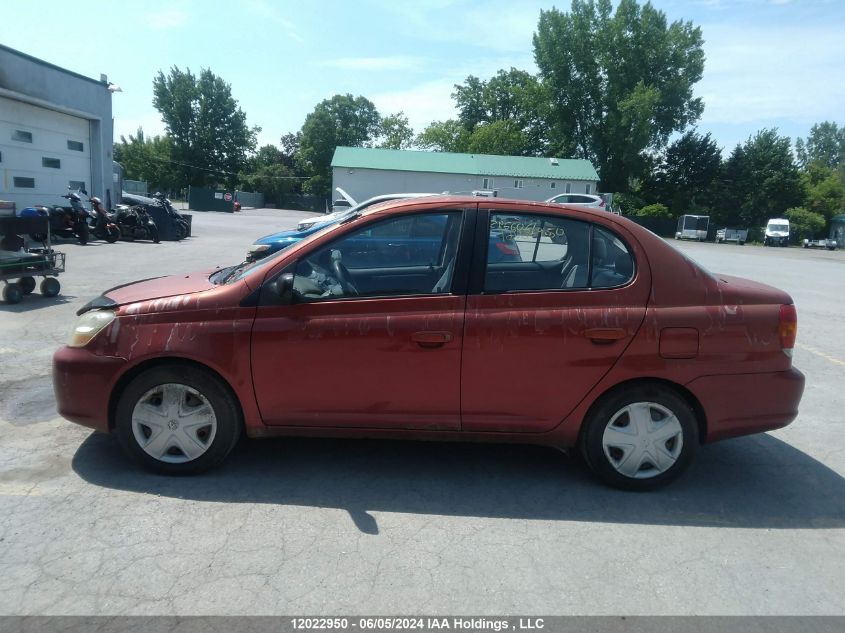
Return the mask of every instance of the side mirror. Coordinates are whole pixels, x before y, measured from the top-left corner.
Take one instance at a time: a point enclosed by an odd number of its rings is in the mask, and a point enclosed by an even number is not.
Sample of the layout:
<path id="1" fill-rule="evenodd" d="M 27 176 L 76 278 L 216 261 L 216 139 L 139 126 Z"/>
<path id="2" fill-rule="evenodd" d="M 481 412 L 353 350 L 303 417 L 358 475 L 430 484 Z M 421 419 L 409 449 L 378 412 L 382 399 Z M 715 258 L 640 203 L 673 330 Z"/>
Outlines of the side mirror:
<path id="1" fill-rule="evenodd" d="M 284 273 L 271 282 L 267 283 L 267 288 L 275 300 L 274 303 L 283 305 L 292 303 L 294 283 L 294 275 L 291 273 Z"/>

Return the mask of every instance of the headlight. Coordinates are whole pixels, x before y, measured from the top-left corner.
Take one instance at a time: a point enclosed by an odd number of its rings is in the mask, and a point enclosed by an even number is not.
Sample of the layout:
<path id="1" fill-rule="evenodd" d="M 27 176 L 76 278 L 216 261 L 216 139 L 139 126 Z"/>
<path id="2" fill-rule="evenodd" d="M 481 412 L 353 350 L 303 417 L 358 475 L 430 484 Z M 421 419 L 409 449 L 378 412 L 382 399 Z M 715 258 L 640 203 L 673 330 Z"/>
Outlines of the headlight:
<path id="1" fill-rule="evenodd" d="M 306 230 L 310 228 L 316 224 L 316 221 L 312 221 L 310 222 L 303 222 L 298 225 L 298 230 L 302 231 Z"/>
<path id="2" fill-rule="evenodd" d="M 114 320 L 115 316 L 115 312 L 110 310 L 95 310 L 84 313 L 75 326 L 68 343 L 68 347 L 83 347 L 89 343 L 94 337 Z"/>

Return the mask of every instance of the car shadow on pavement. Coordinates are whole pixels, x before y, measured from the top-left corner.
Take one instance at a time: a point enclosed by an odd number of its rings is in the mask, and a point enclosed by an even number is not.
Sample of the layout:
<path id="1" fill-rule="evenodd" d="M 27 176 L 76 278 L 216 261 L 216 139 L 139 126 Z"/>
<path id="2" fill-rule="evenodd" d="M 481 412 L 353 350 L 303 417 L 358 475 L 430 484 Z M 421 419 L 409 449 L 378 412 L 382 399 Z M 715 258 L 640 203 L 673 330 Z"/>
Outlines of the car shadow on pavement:
<path id="1" fill-rule="evenodd" d="M 73 459 L 72 469 L 87 482 L 102 487 L 191 500 L 230 503 L 253 503 L 346 509 L 360 531 L 377 535 L 379 526 L 371 511 L 436 515 L 684 526 L 787 529 L 824 529 L 845 527 L 845 478 L 785 442 L 764 434 L 701 447 L 689 471 L 668 487 L 652 493 L 631 493 L 605 488 L 573 460 L 552 449 L 534 446 L 292 438 L 242 441 L 222 467 L 197 477 L 161 477 L 141 471 L 127 460 L 113 436 L 95 432 L 81 444 Z"/>

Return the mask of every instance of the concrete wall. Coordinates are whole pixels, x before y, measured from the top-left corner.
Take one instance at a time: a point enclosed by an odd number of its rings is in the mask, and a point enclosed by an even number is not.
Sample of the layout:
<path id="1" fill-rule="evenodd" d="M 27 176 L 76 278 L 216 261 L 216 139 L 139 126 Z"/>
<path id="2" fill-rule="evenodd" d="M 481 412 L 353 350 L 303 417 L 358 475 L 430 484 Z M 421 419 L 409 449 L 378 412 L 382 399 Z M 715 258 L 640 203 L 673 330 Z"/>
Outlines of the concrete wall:
<path id="1" fill-rule="evenodd" d="M 112 162 L 113 129 L 111 92 L 107 90 L 107 84 L 63 69 L 0 45 L 0 97 L 4 97 L 87 120 L 89 124 L 91 169 L 88 189 L 89 195 L 116 200 L 116 192 L 113 191 Z"/>
<path id="2" fill-rule="evenodd" d="M 447 191 L 455 193 L 468 193 L 474 190 L 497 189 L 499 197 L 514 198 L 536 201 L 542 201 L 566 191 L 565 184 L 570 182 L 570 193 L 585 193 L 588 183 L 593 194 L 597 186 L 595 181 L 568 181 L 506 177 L 502 176 L 488 177 L 463 174 L 451 174 L 335 167 L 333 171 L 333 189 L 339 186 L 356 200 L 361 201 L 376 195 L 401 192 L 440 193 Z M 522 188 L 515 187 L 515 180 L 521 180 Z M 484 178 L 488 178 L 487 188 L 484 185 Z M 333 191 L 332 200 L 339 196 Z M 550 186 L 553 181 L 556 187 Z"/>

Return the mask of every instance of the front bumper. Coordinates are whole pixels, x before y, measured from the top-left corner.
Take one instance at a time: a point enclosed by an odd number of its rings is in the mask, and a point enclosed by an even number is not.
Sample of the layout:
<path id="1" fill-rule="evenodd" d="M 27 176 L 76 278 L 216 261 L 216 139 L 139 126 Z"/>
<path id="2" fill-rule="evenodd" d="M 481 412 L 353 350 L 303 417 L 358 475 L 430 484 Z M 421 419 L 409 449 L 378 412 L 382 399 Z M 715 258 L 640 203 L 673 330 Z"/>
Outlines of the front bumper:
<path id="1" fill-rule="evenodd" d="M 53 356 L 53 384 L 58 413 L 68 420 L 87 427 L 105 432 L 109 432 L 109 401 L 114 385 L 126 366 L 126 361 L 121 358 L 95 355 L 83 348 L 73 348 L 65 346 L 59 349 Z"/>
<path id="2" fill-rule="evenodd" d="M 792 368 L 781 372 L 709 376 L 696 379 L 686 386 L 698 399 L 704 409 L 707 420 L 707 431 L 705 441 L 709 442 L 781 428 L 789 424 L 796 418 L 805 383 L 805 377 L 798 369 Z"/>

